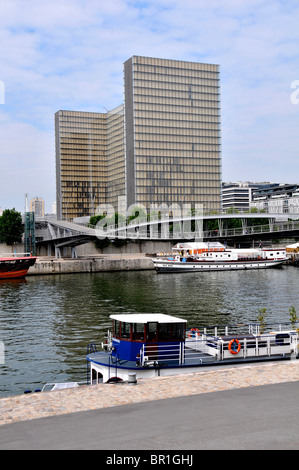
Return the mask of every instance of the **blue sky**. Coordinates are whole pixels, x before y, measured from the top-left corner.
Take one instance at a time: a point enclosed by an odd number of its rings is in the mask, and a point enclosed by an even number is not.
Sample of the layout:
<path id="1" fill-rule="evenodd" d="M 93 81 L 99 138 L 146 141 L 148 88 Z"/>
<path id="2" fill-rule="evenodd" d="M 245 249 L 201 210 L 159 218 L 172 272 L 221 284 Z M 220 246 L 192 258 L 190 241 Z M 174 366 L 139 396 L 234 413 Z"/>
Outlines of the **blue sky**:
<path id="1" fill-rule="evenodd" d="M 297 0 L 100 0 L 1 0 L 0 29 L 0 166 L 1 173 L 0 208 L 15 208 L 23 213 L 25 193 L 44 198 L 48 212 L 56 198 L 55 163 L 54 113 L 60 109 L 105 112 L 105 108 L 112 109 L 123 102 L 123 63 L 133 55 L 140 55 L 219 64 L 221 68 L 222 132 L 222 153 L 223 181 L 262 181 L 299 183 L 299 102 L 299 18 L 299 4 Z"/>

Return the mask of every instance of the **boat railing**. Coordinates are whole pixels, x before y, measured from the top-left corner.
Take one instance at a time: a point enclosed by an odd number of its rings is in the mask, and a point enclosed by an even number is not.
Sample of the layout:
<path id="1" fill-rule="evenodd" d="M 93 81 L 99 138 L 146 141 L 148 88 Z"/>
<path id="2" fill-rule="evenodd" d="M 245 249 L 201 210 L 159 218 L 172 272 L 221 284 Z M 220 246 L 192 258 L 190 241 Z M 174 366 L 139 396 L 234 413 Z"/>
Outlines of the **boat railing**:
<path id="1" fill-rule="evenodd" d="M 73 388 L 77 388 L 83 385 L 87 385 L 86 384 L 85 380 L 80 382 L 65 382 L 61 383 L 55 382 L 51 383 L 47 383 L 43 386 L 41 390 L 37 390 L 42 392 L 51 391 L 61 390 Z"/>
<path id="2" fill-rule="evenodd" d="M 262 333 L 266 333 L 274 330 L 277 331 L 291 330 L 295 330 L 299 328 L 299 323 L 293 324 L 289 322 L 281 322 L 277 323 L 268 323 L 266 324 L 256 323 L 228 325 L 223 326 L 219 325 L 210 326 L 199 328 L 191 328 L 186 331 L 187 338 L 194 338 L 199 337 L 199 333 L 206 335 L 211 335 L 216 337 L 224 335 L 232 335 L 249 334 L 258 335 Z"/>
<path id="3" fill-rule="evenodd" d="M 192 338 L 189 337 L 184 341 L 174 344 L 143 345 L 140 354 L 140 366 L 145 366 L 166 364 L 190 365 L 208 360 L 208 358 L 219 361 L 236 358 L 251 358 L 263 356 L 291 355 L 292 353 L 297 354 L 298 346 L 298 332 L 293 329 L 286 330 L 282 328 L 282 324 L 277 324 L 278 327 L 267 332 L 260 332 L 260 325 L 254 325 L 255 329 L 251 328 L 249 332 L 234 332 L 230 333 L 225 329 L 223 336 L 217 328 L 217 335 L 206 334 L 206 332 L 198 333 Z M 231 347 L 234 342 L 238 347 L 236 351 Z"/>
<path id="4" fill-rule="evenodd" d="M 97 352 L 97 347 L 95 343 L 91 343 L 87 345 L 87 355 L 97 353 L 98 351 Z"/>

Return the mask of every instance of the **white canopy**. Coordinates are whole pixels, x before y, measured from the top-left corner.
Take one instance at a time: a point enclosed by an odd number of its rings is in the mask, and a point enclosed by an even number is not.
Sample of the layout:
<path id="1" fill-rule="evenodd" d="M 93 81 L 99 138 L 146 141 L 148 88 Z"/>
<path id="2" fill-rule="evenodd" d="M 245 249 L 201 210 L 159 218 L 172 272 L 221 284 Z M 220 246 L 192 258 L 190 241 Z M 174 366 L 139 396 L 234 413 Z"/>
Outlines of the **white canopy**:
<path id="1" fill-rule="evenodd" d="M 185 323 L 188 321 L 183 319 L 163 314 L 118 314 L 114 315 L 110 315 L 111 319 L 127 323 L 139 323 L 144 324 L 149 322 L 166 323 Z"/>
<path id="2" fill-rule="evenodd" d="M 299 248 L 299 243 L 295 243 L 293 244 L 287 245 L 286 248 L 289 249 L 294 249 Z"/>
<path id="3" fill-rule="evenodd" d="M 224 249 L 224 245 L 219 242 L 187 242 L 183 243 L 177 243 L 174 247 L 173 245 L 173 250 L 177 250 L 200 249 Z"/>

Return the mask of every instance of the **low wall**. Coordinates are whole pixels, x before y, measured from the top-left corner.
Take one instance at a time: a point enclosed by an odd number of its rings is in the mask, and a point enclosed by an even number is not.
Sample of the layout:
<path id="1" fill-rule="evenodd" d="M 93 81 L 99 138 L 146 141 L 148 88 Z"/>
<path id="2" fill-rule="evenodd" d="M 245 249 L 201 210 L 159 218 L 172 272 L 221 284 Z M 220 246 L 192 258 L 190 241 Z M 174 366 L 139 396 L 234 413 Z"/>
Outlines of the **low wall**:
<path id="1" fill-rule="evenodd" d="M 12 246 L 4 244 L 0 244 L 0 254 L 3 255 L 12 255 L 15 253 L 24 253 L 24 244 L 22 243 L 18 244 L 15 244 Z"/>
<path id="2" fill-rule="evenodd" d="M 137 258 L 126 258 L 112 257 L 106 256 L 108 257 L 100 258 L 72 259 L 38 259 L 34 266 L 29 269 L 27 276 L 34 275 L 57 274 L 84 273 L 108 272 L 123 271 L 151 270 L 155 268 L 150 258 L 143 257 Z"/>

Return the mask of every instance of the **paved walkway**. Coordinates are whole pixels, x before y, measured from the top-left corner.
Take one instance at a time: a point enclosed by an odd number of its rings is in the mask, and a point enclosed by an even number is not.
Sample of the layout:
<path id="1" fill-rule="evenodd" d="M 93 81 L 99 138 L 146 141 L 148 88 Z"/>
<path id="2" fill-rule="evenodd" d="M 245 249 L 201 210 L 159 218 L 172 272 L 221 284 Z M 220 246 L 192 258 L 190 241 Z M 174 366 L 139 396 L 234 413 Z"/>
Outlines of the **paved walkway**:
<path id="1" fill-rule="evenodd" d="M 41 418 L 91 410 L 97 410 L 122 405 L 131 404 L 178 397 L 186 397 L 211 392 L 246 388 L 265 385 L 292 382 L 299 382 L 299 360 L 233 366 L 220 366 L 198 372 L 167 377 L 159 377 L 148 379 L 139 379 L 137 385 L 125 384 L 107 384 L 81 387 L 77 388 L 9 397 L 0 399 L 0 425 Z"/>

